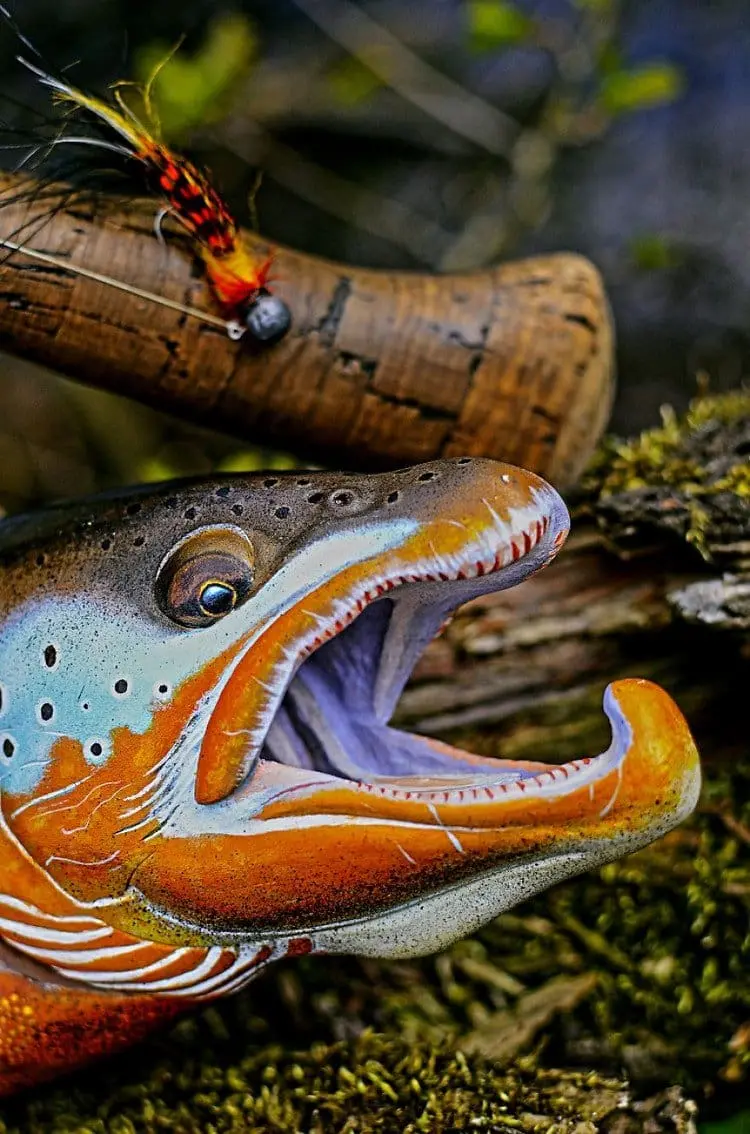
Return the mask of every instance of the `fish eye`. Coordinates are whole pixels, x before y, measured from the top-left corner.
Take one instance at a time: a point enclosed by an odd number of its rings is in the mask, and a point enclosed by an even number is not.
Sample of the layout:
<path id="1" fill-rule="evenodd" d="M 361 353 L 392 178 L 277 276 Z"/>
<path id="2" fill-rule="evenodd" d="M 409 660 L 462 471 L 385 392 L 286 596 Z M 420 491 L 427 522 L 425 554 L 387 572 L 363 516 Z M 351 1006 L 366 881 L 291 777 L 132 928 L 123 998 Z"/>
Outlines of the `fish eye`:
<path id="1" fill-rule="evenodd" d="M 251 542 L 237 528 L 205 529 L 193 533 L 174 547 L 164 559 L 157 574 L 156 593 L 160 607 L 170 620 L 186 627 L 197 628 L 208 626 L 227 616 L 246 600 L 254 587 L 254 557 Z"/>

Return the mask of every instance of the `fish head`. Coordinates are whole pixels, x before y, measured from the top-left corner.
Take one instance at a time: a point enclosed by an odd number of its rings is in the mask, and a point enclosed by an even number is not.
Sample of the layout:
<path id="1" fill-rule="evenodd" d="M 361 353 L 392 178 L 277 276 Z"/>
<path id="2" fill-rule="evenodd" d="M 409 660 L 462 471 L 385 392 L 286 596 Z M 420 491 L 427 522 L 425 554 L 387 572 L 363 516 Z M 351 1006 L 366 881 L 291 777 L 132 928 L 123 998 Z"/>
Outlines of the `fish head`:
<path id="1" fill-rule="evenodd" d="M 497 462 L 462 458 L 372 476 L 318 472 L 226 476 L 129 490 L 7 523 L 0 533 L 0 802 L 5 835 L 48 884 L 121 931 L 171 945 L 205 945 L 303 939 L 306 949 L 398 956 L 436 949 L 553 882 L 646 844 L 680 821 L 694 807 L 699 780 L 697 755 L 684 719 L 664 692 L 645 681 L 616 682 L 604 696 L 613 742 L 605 754 L 560 765 L 490 759 L 390 727 L 390 718 L 418 657 L 456 608 L 469 599 L 515 585 L 549 563 L 565 541 L 570 519 L 561 497 L 536 475 Z"/>

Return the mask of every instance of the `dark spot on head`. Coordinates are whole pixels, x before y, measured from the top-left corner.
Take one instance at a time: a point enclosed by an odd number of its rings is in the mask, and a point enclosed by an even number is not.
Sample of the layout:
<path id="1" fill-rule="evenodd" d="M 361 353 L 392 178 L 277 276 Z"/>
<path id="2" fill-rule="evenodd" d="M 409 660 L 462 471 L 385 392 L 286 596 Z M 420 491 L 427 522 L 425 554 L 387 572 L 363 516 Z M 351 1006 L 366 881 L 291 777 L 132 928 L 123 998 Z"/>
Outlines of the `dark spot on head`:
<path id="1" fill-rule="evenodd" d="M 92 755 L 96 757 L 101 756 L 103 750 L 102 745 L 97 741 L 93 741 L 90 746 L 90 751 Z"/>
<path id="2" fill-rule="evenodd" d="M 277 508 L 274 513 L 277 518 L 284 519 L 288 517 L 290 513 L 290 508 L 286 506 L 282 506 Z"/>
<path id="3" fill-rule="evenodd" d="M 183 514 L 185 519 L 191 520 L 195 518 L 197 514 L 196 508 L 191 506 L 185 510 Z"/>
<path id="4" fill-rule="evenodd" d="M 472 458 L 468 457 L 460 457 L 457 462 L 460 465 L 465 465 L 472 462 Z"/>
<path id="5" fill-rule="evenodd" d="M 47 722 L 51 720 L 54 714 L 54 706 L 49 702 L 44 702 L 40 707 L 40 716 L 43 721 Z"/>
<path id="6" fill-rule="evenodd" d="M 422 473 L 418 476 L 419 481 L 424 482 L 429 481 L 435 478 L 437 474 L 431 471 L 427 471 Z"/>
<path id="7" fill-rule="evenodd" d="M 101 541 L 100 546 L 103 551 L 106 551 L 110 549 L 112 541 L 106 538 Z"/>
<path id="8" fill-rule="evenodd" d="M 52 668 L 55 666 L 57 659 L 57 652 L 55 646 L 50 644 L 44 649 L 44 663 L 48 668 Z"/>
<path id="9" fill-rule="evenodd" d="M 2 749 L 4 754 L 7 758 L 11 758 L 13 755 L 15 750 L 15 746 L 12 740 L 8 737 L 6 737 L 3 742 Z"/>
<path id="10" fill-rule="evenodd" d="M 226 498 L 231 492 L 231 486 L 225 485 L 217 489 L 215 495 L 220 498 Z"/>
<path id="11" fill-rule="evenodd" d="M 128 689 L 128 684 L 127 680 L 122 678 L 117 680 L 114 684 L 114 691 L 119 694 L 125 694 Z"/>
<path id="12" fill-rule="evenodd" d="M 40 567 L 44 566 L 46 559 L 45 555 L 43 553 L 39 553 L 36 557 L 35 561 L 37 566 Z"/>
<path id="13" fill-rule="evenodd" d="M 88 711 L 90 707 L 89 704 L 89 703 L 83 703 L 82 708 L 83 710 Z"/>
<path id="14" fill-rule="evenodd" d="M 269 488 L 275 487 L 279 483 L 277 478 L 268 478 L 263 481 L 264 487 Z"/>
<path id="15" fill-rule="evenodd" d="M 136 515 L 140 513 L 142 509 L 142 505 L 139 503 L 133 503 L 128 505 L 126 509 L 126 514 L 130 516 Z"/>
<path id="16" fill-rule="evenodd" d="M 323 500 L 324 493 L 320 492 L 315 492 L 310 494 L 307 499 L 309 503 L 316 504 Z"/>
<path id="17" fill-rule="evenodd" d="M 239 504 L 233 504 L 231 510 L 235 515 L 240 516 L 243 514 L 243 506 Z"/>
<path id="18" fill-rule="evenodd" d="M 133 547 L 142 547 L 145 543 L 145 536 L 137 536 L 133 541 Z"/>
<path id="19" fill-rule="evenodd" d="M 399 498 L 399 491 L 392 491 L 387 497 L 387 503 L 391 504 L 396 502 Z"/>
<path id="20" fill-rule="evenodd" d="M 337 491 L 331 498 L 332 502 L 338 506 L 349 506 L 354 500 L 354 494 L 347 491 Z"/>

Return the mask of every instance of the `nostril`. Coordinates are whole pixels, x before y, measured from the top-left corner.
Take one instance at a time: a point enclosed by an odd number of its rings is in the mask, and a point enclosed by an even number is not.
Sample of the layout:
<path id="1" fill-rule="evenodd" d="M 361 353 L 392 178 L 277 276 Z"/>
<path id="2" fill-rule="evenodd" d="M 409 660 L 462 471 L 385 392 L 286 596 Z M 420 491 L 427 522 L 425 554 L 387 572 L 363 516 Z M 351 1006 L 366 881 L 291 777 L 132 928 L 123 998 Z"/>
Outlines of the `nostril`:
<path id="1" fill-rule="evenodd" d="M 331 496 L 331 502 L 340 507 L 349 506 L 354 500 L 354 494 L 347 491 L 338 491 Z"/>
<path id="2" fill-rule="evenodd" d="M 387 497 L 387 503 L 391 504 L 397 502 L 399 498 L 399 491 L 392 491 Z"/>
<path id="3" fill-rule="evenodd" d="M 322 501 L 324 497 L 324 493 L 320 492 L 314 492 L 307 497 L 308 502 L 312 504 L 316 504 Z"/>
<path id="4" fill-rule="evenodd" d="M 421 473 L 418 479 L 422 482 L 426 482 L 431 480 L 435 478 L 437 474 L 435 472 L 428 471 Z"/>
<path id="5" fill-rule="evenodd" d="M 468 457 L 462 457 L 458 459 L 457 464 L 462 465 L 466 465 L 472 462 L 472 458 Z"/>

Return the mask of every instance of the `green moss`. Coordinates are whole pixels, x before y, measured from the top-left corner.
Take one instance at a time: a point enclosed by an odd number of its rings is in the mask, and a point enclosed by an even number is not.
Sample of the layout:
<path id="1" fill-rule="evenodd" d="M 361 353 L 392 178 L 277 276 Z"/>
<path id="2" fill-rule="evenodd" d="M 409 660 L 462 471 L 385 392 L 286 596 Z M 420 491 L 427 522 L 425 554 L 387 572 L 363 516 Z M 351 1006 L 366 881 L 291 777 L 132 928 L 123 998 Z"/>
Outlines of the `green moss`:
<path id="1" fill-rule="evenodd" d="M 194 1051 L 179 1063 L 164 1057 L 144 1075 L 140 1067 L 117 1079 L 110 1074 L 91 1088 L 83 1085 L 58 1090 L 15 1109 L 0 1126 L 1 1134 L 35 1134 L 36 1130 L 61 1134 L 131 1134 L 162 1131 L 196 1132 L 308 1132 L 312 1134 L 353 1134 L 361 1131 L 406 1134 L 445 1131 L 532 1131 L 536 1134 L 574 1134 L 587 1121 L 587 1134 L 596 1134 L 608 1118 L 622 1115 L 625 1084 L 620 1080 L 587 1072 L 566 1073 L 537 1070 L 532 1059 L 505 1071 L 478 1057 L 470 1058 L 446 1045 L 408 1044 L 398 1037 L 367 1033 L 352 1041 L 331 1045 L 315 1044 L 303 1052 L 288 1051 L 278 1046 L 237 1053 L 229 1060 L 218 1064 L 215 1053 Z"/>
<path id="2" fill-rule="evenodd" d="M 699 397 L 693 401 L 684 417 L 679 418 L 669 406 L 662 410 L 662 425 L 630 440 L 607 439 L 596 454 L 581 484 L 588 505 L 603 512 L 616 507 L 625 515 L 629 499 L 634 502 L 635 520 L 679 534 L 707 560 L 713 559 L 713 528 L 726 525 L 726 496 L 737 497 L 744 502 L 750 495 L 750 463 L 747 458 L 747 447 L 750 430 L 750 390 L 740 389 L 725 394 Z M 649 506 L 648 493 L 655 499 Z"/>

